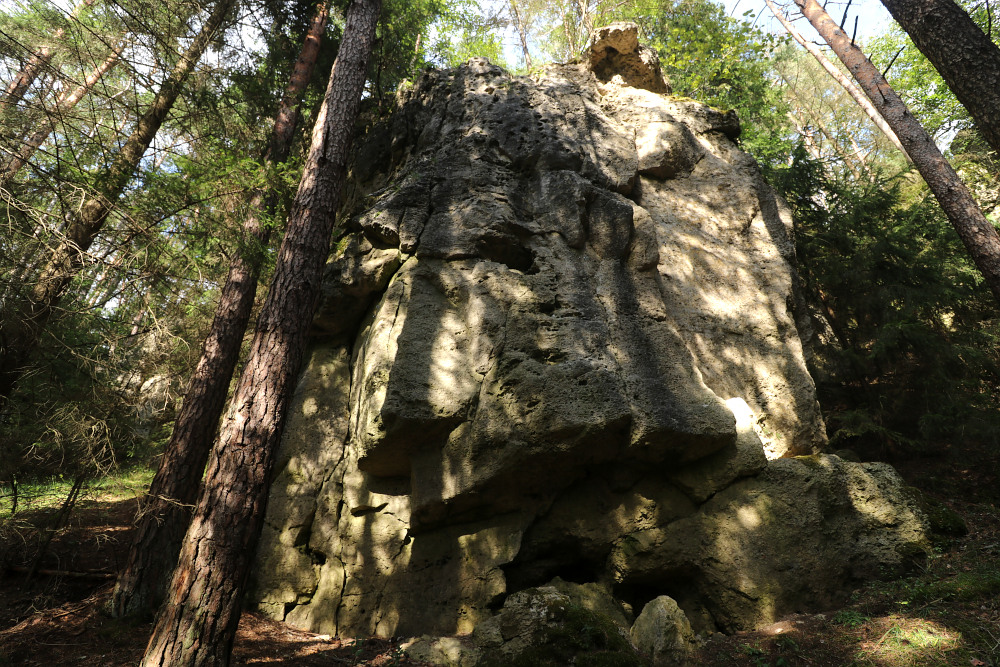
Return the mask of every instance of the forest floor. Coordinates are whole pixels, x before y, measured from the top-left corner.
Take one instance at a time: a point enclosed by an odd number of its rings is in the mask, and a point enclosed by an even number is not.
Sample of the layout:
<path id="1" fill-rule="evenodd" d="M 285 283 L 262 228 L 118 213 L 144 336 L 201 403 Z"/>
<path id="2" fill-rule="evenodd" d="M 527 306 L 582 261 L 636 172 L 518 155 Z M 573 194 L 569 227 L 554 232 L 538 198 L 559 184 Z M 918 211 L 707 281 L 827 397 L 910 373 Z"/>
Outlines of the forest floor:
<path id="1" fill-rule="evenodd" d="M 708 639 L 693 664 L 749 667 L 942 666 L 1000 667 L 1000 453 L 993 448 L 965 448 L 933 456 L 893 462 L 907 481 L 944 502 L 965 519 L 970 532 L 935 552 L 920 570 L 903 579 L 872 583 L 856 591 L 842 608 L 789 617 L 762 630 Z M 0 564 L 8 563 L 0 578 L 0 666 L 46 666 L 131 667 L 140 661 L 152 626 L 147 622 L 114 620 L 105 611 L 115 572 L 124 559 L 141 484 L 130 490 L 114 489 L 92 491 L 78 503 L 66 526 L 54 531 L 38 528 L 49 524 L 56 509 L 22 509 L 13 518 L 0 519 Z M 337 638 L 296 630 L 255 613 L 243 613 L 234 650 L 233 665 L 416 665 L 401 653 L 402 638 Z M 41 545 L 50 538 L 43 557 L 34 564 Z M 32 566 L 38 569 L 32 578 L 27 575 Z"/>

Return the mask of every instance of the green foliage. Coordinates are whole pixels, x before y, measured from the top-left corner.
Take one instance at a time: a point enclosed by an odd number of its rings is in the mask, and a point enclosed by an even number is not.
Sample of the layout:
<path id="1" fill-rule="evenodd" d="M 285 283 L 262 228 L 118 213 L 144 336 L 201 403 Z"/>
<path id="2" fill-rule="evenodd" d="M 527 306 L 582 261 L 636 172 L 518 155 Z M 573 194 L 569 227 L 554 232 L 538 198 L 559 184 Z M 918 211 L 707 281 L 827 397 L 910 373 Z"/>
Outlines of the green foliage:
<path id="1" fill-rule="evenodd" d="M 990 148 L 975 129 L 964 129 L 957 132 L 950 146 L 951 162 L 963 181 L 972 192 L 974 197 L 988 219 L 995 225 L 1000 225 L 1000 161 L 997 156 Z"/>
<path id="2" fill-rule="evenodd" d="M 971 127 L 970 117 L 930 63 L 916 48 L 906 34 L 894 23 L 887 31 L 867 44 L 873 64 L 881 70 L 888 68 L 887 77 L 894 89 L 928 133 L 936 139 L 940 140 L 960 129 Z"/>
<path id="3" fill-rule="evenodd" d="M 455 67 L 474 57 L 487 57 L 492 63 L 508 68 L 503 55 L 503 42 L 497 30 L 502 27 L 502 22 L 498 18 L 483 14 L 479 9 L 479 4 L 470 0 L 456 0 L 444 7 L 437 21 L 434 25 L 433 37 L 426 55 L 428 63 L 438 66 Z"/>
<path id="4" fill-rule="evenodd" d="M 949 578 L 925 582 L 910 589 L 912 601 L 919 604 L 927 604 L 935 601 L 955 599 L 966 601 L 985 599 L 992 599 L 1000 593 L 1000 572 L 993 570 L 970 572 L 960 572 Z"/>
<path id="5" fill-rule="evenodd" d="M 870 619 L 856 610 L 847 608 L 836 612 L 832 618 L 832 622 L 847 627 L 855 629 L 864 625 Z"/>
<path id="6" fill-rule="evenodd" d="M 14 505 L 13 488 L 8 484 L 0 484 L 0 538 L 3 537 L 4 521 L 9 526 L 13 525 L 12 519 L 23 513 L 28 513 L 40 510 L 55 511 L 65 500 L 73 485 L 73 479 L 58 475 L 17 484 L 16 509 Z M 89 497 L 107 497 L 132 500 L 139 497 L 146 492 L 153 477 L 153 470 L 143 467 L 133 467 L 125 469 L 121 469 L 88 483 L 82 495 Z"/>
<path id="7" fill-rule="evenodd" d="M 895 581 L 879 582 L 871 587 L 879 596 L 892 602 L 899 607 L 915 612 L 940 603 L 975 603 L 982 602 L 993 603 L 1000 591 L 1000 572 L 996 567 L 995 560 L 987 554 L 980 554 L 978 559 L 965 559 L 957 567 L 950 564 L 930 568 L 918 575 Z"/>
<path id="8" fill-rule="evenodd" d="M 253 182 L 259 166 L 234 147 L 257 149 L 264 134 L 252 113 L 257 108 L 219 68 L 202 68 L 193 76 L 124 197 L 83 260 L 83 266 L 58 305 L 15 392 L 0 418 L 0 484 L 19 485 L 54 476 L 96 478 L 136 458 L 144 458 L 169 435 L 168 425 L 179 390 L 190 371 L 211 312 L 204 312 L 219 278 L 229 267 L 221 248 L 236 236 L 231 203 L 245 192 L 237 184 Z M 177 36 L 191 34 L 192 6 L 169 1 L 155 7 L 136 4 L 124 24 L 100 2 L 74 22 L 61 15 L 67 31 L 45 80 L 36 82 L 14 113 L 0 117 L 0 137 L 5 142 L 21 142 L 25 130 L 11 119 L 42 117 L 51 104 L 49 85 L 74 86 L 127 30 L 131 31 L 121 65 L 110 71 L 71 113 L 60 117 L 55 132 L 30 165 L 3 187 L 7 229 L 0 236 L 0 320 L 5 334 L 23 327 L 21 307 L 67 220 L 72 217 L 145 108 L 167 65 L 176 59 Z M 25 34 L 19 42 L 20 52 L 4 59 L 4 68 L 13 70 L 38 39 Z M 148 78 L 140 75 L 129 59 L 158 64 Z M 223 50 L 236 62 L 235 47 Z M 149 63 L 137 68 L 149 73 Z"/>
<path id="9" fill-rule="evenodd" d="M 1000 323 L 994 303 L 950 225 L 920 182 L 903 177 L 876 177 L 871 180 L 851 181 L 829 174 L 799 148 L 790 166 L 773 170 L 771 179 L 793 207 L 801 273 L 808 296 L 820 307 L 837 340 L 826 352 L 833 360 L 834 376 L 823 388 L 833 442 L 857 446 L 871 446 L 892 451 L 954 437 L 996 438 L 998 419 L 995 407 L 1000 396 Z"/>
<path id="10" fill-rule="evenodd" d="M 640 0 L 618 10 L 614 17 L 636 21 L 642 28 L 643 40 L 659 52 L 662 65 L 674 92 L 723 109 L 737 109 L 743 126 L 742 146 L 766 165 L 783 160 L 792 149 L 786 116 L 789 107 L 773 70 L 786 39 L 761 30 L 748 21 L 753 12 L 746 12 L 741 20 L 729 17 L 722 5 L 711 0 Z"/>

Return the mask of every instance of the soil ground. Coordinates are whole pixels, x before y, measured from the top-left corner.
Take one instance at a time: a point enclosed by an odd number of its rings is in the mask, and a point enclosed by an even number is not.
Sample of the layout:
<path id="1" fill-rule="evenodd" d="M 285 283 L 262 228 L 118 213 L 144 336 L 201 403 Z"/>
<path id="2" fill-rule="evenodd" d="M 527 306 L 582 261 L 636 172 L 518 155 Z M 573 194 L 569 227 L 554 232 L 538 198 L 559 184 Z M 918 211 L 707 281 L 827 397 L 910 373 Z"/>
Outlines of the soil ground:
<path id="1" fill-rule="evenodd" d="M 995 448 L 944 448 L 935 456 L 893 462 L 906 480 L 946 504 L 966 520 L 970 533 L 940 546 L 921 570 L 902 580 L 872 583 L 855 592 L 842 608 L 792 616 L 759 631 L 708 638 L 693 664 L 754 667 L 960 665 L 974 667 L 1000 667 L 1000 453 Z M 55 509 L 25 510 L 0 523 L 0 602 L 0 665 L 122 667 L 139 664 L 152 624 L 112 619 L 104 612 L 115 574 L 128 546 L 137 501 L 114 494 L 94 494 L 80 501 L 65 527 L 48 531 Z M 400 652 L 401 638 L 339 638 L 299 631 L 254 613 L 243 613 L 234 650 L 233 665 L 416 665 Z"/>

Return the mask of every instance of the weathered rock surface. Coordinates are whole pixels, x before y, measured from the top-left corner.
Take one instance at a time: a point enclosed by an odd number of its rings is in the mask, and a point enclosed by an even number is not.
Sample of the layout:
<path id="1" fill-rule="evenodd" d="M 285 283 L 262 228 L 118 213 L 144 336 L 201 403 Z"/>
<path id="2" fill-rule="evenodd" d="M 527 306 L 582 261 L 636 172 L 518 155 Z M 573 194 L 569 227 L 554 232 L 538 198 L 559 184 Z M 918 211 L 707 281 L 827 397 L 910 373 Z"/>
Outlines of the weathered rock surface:
<path id="1" fill-rule="evenodd" d="M 690 655 L 697 647 L 694 633 L 686 616 L 673 599 L 668 596 L 660 596 L 646 604 L 630 631 L 632 641 L 641 652 L 649 656 L 654 667 L 672 667 L 685 665 Z"/>
<path id="2" fill-rule="evenodd" d="M 642 51 L 624 52 L 634 28 L 619 27 L 594 41 L 607 46 L 587 64 L 554 66 L 535 79 L 513 76 L 479 58 L 455 70 L 425 72 L 400 98 L 400 112 L 360 150 L 345 211 L 346 231 L 328 265 L 310 364 L 302 376 L 279 462 L 258 559 L 255 599 L 261 609 L 292 624 L 331 634 L 465 634 L 557 576 L 608 591 L 636 612 L 661 595 L 675 599 L 697 632 L 753 627 L 783 613 L 824 604 L 885 564 L 899 567 L 924 545 L 922 513 L 910 504 L 891 468 L 824 457 L 770 460 L 823 449 L 824 429 L 796 327 L 794 254 L 788 212 L 734 141 L 740 130 L 735 115 L 665 95 Z M 628 61 L 628 77 L 612 74 L 612 65 Z"/>
<path id="3" fill-rule="evenodd" d="M 772 621 L 787 613 L 817 607 L 829 608 L 847 596 L 856 582 L 902 572 L 924 556 L 928 546 L 926 517 L 888 464 L 846 462 L 835 456 L 819 455 L 772 460 L 761 474 L 738 481 L 715 494 L 694 513 L 660 527 L 637 530 L 616 542 L 609 559 L 619 591 L 627 598 L 629 590 L 667 590 L 685 612 L 696 631 L 734 631 Z"/>
<path id="4" fill-rule="evenodd" d="M 654 50 L 638 43 L 638 32 L 635 24 L 628 22 L 618 22 L 596 29 L 588 42 L 587 49 L 590 55 L 590 69 L 599 80 L 606 82 L 616 77 L 620 83 L 631 87 L 645 89 L 657 93 L 670 93 L 670 88 L 661 70 L 658 55 Z"/>
<path id="5" fill-rule="evenodd" d="M 571 593 L 562 592 L 552 585 L 522 590 L 510 596 L 497 615 L 480 624 L 476 629 L 474 639 L 484 653 L 477 664 L 487 667 L 505 667 L 509 665 L 552 665 L 573 664 L 573 658 L 582 655 L 601 658 L 601 662 L 589 661 L 581 664 L 609 664 L 640 667 L 644 662 L 637 653 L 626 629 L 611 621 L 608 616 L 583 606 Z"/>

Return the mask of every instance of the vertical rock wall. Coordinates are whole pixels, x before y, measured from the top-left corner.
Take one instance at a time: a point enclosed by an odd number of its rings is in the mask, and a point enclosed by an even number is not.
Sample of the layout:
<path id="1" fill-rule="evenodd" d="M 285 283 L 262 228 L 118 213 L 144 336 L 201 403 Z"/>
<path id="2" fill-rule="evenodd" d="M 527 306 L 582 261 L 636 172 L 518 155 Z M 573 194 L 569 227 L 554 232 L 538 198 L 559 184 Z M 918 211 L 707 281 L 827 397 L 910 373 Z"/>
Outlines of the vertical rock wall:
<path id="1" fill-rule="evenodd" d="M 315 327 L 315 344 L 289 419 L 259 556 L 255 599 L 261 608 L 291 624 L 333 634 L 467 633 L 514 591 L 560 577 L 581 583 L 596 582 L 634 606 L 666 594 L 676 598 L 697 629 L 748 627 L 793 607 L 818 603 L 874 568 L 871 543 L 883 545 L 876 557 L 897 564 L 922 537 L 922 517 L 900 499 L 893 471 L 824 457 L 768 463 L 767 458 L 815 452 L 824 445 L 824 429 L 794 319 L 794 253 L 787 211 L 737 144 L 738 118 L 689 100 L 672 98 L 649 51 L 638 49 L 634 32 L 618 27 L 596 37 L 591 63 L 553 66 L 536 78 L 514 77 L 480 58 L 454 70 L 427 72 L 401 96 L 399 113 L 359 151 L 347 230 L 330 261 Z M 807 542 L 821 560 L 838 548 L 843 558 L 810 575 L 795 551 Z"/>

